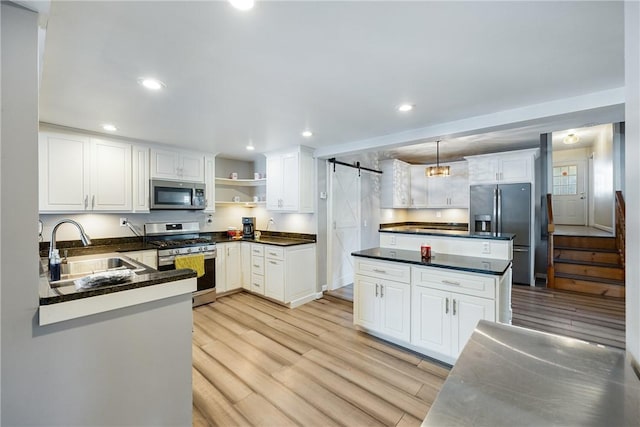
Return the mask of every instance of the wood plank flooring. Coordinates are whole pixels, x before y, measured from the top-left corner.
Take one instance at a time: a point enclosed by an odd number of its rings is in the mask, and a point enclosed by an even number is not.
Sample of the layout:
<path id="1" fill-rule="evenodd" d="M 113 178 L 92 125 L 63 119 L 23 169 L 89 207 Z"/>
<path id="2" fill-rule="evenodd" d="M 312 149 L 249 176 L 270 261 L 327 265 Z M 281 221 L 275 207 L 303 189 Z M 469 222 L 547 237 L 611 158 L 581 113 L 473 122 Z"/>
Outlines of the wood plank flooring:
<path id="1" fill-rule="evenodd" d="M 333 296 L 344 300 L 354 302 L 353 291 L 353 284 L 349 284 L 340 288 L 329 291 L 325 291 L 325 295 Z"/>
<path id="2" fill-rule="evenodd" d="M 448 368 L 419 355 L 357 331 L 352 324 L 352 305 L 328 296 L 294 309 L 285 308 L 245 292 L 219 298 L 216 303 L 194 309 L 193 356 L 193 426 L 285 426 L 289 425 L 320 426 L 419 426 L 448 374 Z"/>
<path id="3" fill-rule="evenodd" d="M 562 335 L 596 343 L 625 349 L 625 299 L 617 298 L 544 288 L 513 285 L 512 293 L 513 324 L 541 331 Z"/>

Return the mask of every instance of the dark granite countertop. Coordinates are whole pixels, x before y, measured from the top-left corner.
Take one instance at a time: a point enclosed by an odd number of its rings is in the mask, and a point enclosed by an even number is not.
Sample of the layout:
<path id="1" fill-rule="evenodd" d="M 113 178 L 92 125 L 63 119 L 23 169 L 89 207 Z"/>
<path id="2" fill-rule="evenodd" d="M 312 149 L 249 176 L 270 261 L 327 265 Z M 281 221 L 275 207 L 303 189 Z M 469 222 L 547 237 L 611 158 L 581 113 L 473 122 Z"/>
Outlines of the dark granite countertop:
<path id="1" fill-rule="evenodd" d="M 97 254 L 111 252 L 122 252 L 144 250 L 154 250 L 158 247 L 144 242 L 142 237 L 125 237 L 123 238 L 99 239 L 92 239 L 92 244 L 88 246 L 83 246 L 80 240 L 74 241 L 63 241 L 57 242 L 56 246 L 60 251 L 60 255 L 64 256 L 65 251 L 67 251 L 67 256 L 71 257 L 75 256 Z M 41 242 L 39 249 L 41 257 L 48 257 L 49 242 Z"/>
<path id="2" fill-rule="evenodd" d="M 404 222 L 388 223 L 384 223 L 380 224 L 379 229 L 384 229 L 394 227 L 409 226 L 415 228 L 428 229 L 451 230 L 461 230 L 463 231 L 468 230 L 468 223 L 441 222 L 426 222 L 406 221 Z"/>
<path id="3" fill-rule="evenodd" d="M 213 241 L 217 243 L 233 242 L 233 241 L 257 243 L 279 246 L 292 246 L 316 243 L 316 235 L 314 234 L 283 232 L 261 231 L 261 235 L 260 239 L 248 239 L 244 238 L 240 239 L 229 239 L 225 232 L 200 233 L 210 235 Z"/>
<path id="4" fill-rule="evenodd" d="M 397 227 L 390 227 L 379 229 L 379 232 L 384 233 L 397 233 L 406 234 L 425 235 L 451 237 L 484 239 L 499 240 L 513 240 L 516 234 L 508 233 L 476 232 L 472 232 L 464 230 L 450 230 L 442 229 L 418 228 L 415 226 L 399 226 Z"/>
<path id="5" fill-rule="evenodd" d="M 640 381 L 624 351 L 590 343 L 575 339 L 481 320 L 467 343 L 424 420 L 422 427 L 441 426 L 636 426 L 640 423 Z"/>
<path id="6" fill-rule="evenodd" d="M 433 253 L 431 259 L 423 261 L 421 255 L 421 251 L 412 251 L 377 247 L 364 250 L 353 252 L 352 256 L 362 257 L 381 260 L 398 262 L 428 267 L 434 267 L 469 272 L 496 275 L 501 275 L 505 273 L 511 264 L 511 261 L 500 260 L 475 257 Z"/>
<path id="7" fill-rule="evenodd" d="M 97 296 L 160 284 L 189 278 L 196 277 L 196 272 L 189 269 L 183 269 L 160 272 L 151 268 L 147 268 L 141 271 L 135 272 L 132 279 L 119 284 L 101 286 L 89 289 L 76 290 L 72 281 L 69 286 L 64 286 L 53 288 L 49 285 L 48 276 L 48 258 L 45 257 L 40 259 L 39 297 L 40 305 L 47 305 Z M 116 255 L 112 252 L 110 253 L 104 253 L 105 257 L 111 255 Z M 144 265 L 131 260 L 132 263 L 145 267 Z"/>

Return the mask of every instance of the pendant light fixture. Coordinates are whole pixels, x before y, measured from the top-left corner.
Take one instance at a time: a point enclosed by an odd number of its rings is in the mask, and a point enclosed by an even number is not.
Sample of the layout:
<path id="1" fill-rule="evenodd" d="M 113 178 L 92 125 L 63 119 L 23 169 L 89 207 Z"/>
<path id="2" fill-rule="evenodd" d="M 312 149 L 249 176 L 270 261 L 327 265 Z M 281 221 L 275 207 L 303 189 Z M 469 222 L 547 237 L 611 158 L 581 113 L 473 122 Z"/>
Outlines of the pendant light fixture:
<path id="1" fill-rule="evenodd" d="M 437 151 L 436 166 L 430 166 L 425 169 L 425 175 L 428 177 L 441 177 L 450 175 L 450 166 L 439 166 L 439 147 L 440 139 L 437 142 Z"/>

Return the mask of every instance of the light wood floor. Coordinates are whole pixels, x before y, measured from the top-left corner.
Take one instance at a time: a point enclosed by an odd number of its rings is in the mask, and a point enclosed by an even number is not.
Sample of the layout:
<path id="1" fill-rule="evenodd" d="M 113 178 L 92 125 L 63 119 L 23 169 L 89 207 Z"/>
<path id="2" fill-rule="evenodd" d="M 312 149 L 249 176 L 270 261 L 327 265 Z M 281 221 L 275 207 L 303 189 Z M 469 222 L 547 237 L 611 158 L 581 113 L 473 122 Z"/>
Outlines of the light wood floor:
<path id="1" fill-rule="evenodd" d="M 326 295 L 333 296 L 344 300 L 353 302 L 354 300 L 353 293 L 354 289 L 353 284 L 350 284 L 334 290 L 324 292 Z"/>
<path id="2" fill-rule="evenodd" d="M 514 285 L 512 289 L 512 296 L 513 324 L 537 330 L 571 337 L 595 343 L 621 348 L 625 348 L 625 299 L 543 288 Z"/>
<path id="3" fill-rule="evenodd" d="M 360 425 L 419 426 L 448 374 L 448 369 L 425 358 L 355 330 L 352 323 L 352 304 L 327 297 L 291 310 L 246 293 L 240 293 L 219 298 L 216 303 L 194 309 L 193 360 L 193 376 L 194 426 L 218 425 L 223 426 L 248 425 L 277 426 L 296 425 L 309 426 Z"/>

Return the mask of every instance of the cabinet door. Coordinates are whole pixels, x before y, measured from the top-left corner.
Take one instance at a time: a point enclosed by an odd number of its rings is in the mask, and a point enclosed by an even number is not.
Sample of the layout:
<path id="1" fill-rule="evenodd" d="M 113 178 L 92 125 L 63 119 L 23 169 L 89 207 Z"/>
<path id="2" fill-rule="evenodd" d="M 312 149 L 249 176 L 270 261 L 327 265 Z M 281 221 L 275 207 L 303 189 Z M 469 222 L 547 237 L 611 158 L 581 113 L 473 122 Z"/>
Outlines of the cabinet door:
<path id="1" fill-rule="evenodd" d="M 469 181 L 471 184 L 478 183 L 496 183 L 499 179 L 499 161 L 495 158 L 486 158 L 471 159 L 468 160 L 469 174 Z"/>
<path id="2" fill-rule="evenodd" d="M 267 157 L 266 162 L 266 172 L 267 176 L 266 189 L 266 208 L 269 210 L 281 210 L 280 203 L 281 205 L 283 182 L 283 172 L 281 164 L 281 157 L 277 155 L 272 155 Z"/>
<path id="3" fill-rule="evenodd" d="M 281 208 L 282 210 L 291 211 L 297 211 L 299 206 L 299 162 L 298 153 L 291 153 L 282 156 L 282 184 Z"/>
<path id="4" fill-rule="evenodd" d="M 451 164 L 451 179 L 449 185 L 448 198 L 449 196 L 449 206 L 459 208 L 469 208 L 469 189 L 468 168 L 466 162 L 464 163 L 457 163 Z"/>
<path id="5" fill-rule="evenodd" d="M 204 210 L 206 212 L 215 212 L 215 190 L 216 186 L 215 179 L 215 157 L 211 156 L 206 156 L 205 161 L 205 179 L 206 189 L 205 187 L 206 206 Z"/>
<path id="6" fill-rule="evenodd" d="M 460 353 L 473 332 L 479 320 L 484 320 L 495 321 L 495 304 L 493 300 L 485 299 L 467 295 L 452 293 L 452 320 L 453 324 L 452 329 L 452 356 L 457 357 Z"/>
<path id="7" fill-rule="evenodd" d="M 280 301 L 284 301 L 285 291 L 285 276 L 284 261 L 266 258 L 265 261 L 265 295 Z"/>
<path id="8" fill-rule="evenodd" d="M 216 290 L 218 293 L 227 291 L 226 263 L 226 244 L 222 243 L 217 243 L 216 268 Z"/>
<path id="9" fill-rule="evenodd" d="M 225 264 L 226 268 L 226 290 L 228 291 L 238 289 L 242 287 L 241 274 L 240 246 L 239 242 L 226 244 L 226 260 Z"/>
<path id="10" fill-rule="evenodd" d="M 410 175 L 409 164 L 399 161 L 394 161 L 394 206 L 402 208 L 409 207 L 410 203 Z"/>
<path id="11" fill-rule="evenodd" d="M 182 180 L 198 182 L 204 182 L 205 178 L 204 165 L 204 156 L 197 153 L 188 153 L 181 153 L 180 163 L 178 173 Z"/>
<path id="12" fill-rule="evenodd" d="M 39 212 L 68 211 L 83 211 L 89 208 L 88 203 L 90 188 L 90 145 L 89 138 L 72 135 L 41 133 L 39 137 Z"/>
<path id="13" fill-rule="evenodd" d="M 241 280 L 243 289 L 251 290 L 251 265 L 252 259 L 251 248 L 251 244 L 247 242 L 242 242 L 240 247 L 241 269 Z"/>
<path id="14" fill-rule="evenodd" d="M 379 290 L 378 279 L 371 278 L 366 276 L 355 275 L 354 280 L 354 324 L 359 325 L 374 330 L 378 330 L 378 323 L 379 300 L 378 296 Z"/>
<path id="15" fill-rule="evenodd" d="M 449 204 L 449 187 L 451 184 L 452 176 L 443 177 L 437 176 L 427 178 L 427 203 L 429 208 L 446 208 Z"/>
<path id="16" fill-rule="evenodd" d="M 175 151 L 166 150 L 152 149 L 151 152 L 151 178 L 174 179 L 179 179 L 178 172 L 180 166 L 179 162 L 180 162 L 179 154 Z"/>
<path id="17" fill-rule="evenodd" d="M 422 208 L 427 207 L 427 179 L 425 173 L 425 165 L 410 165 L 410 202 L 412 208 Z"/>
<path id="18" fill-rule="evenodd" d="M 532 160 L 530 156 L 523 156 L 521 157 L 505 157 L 500 160 L 500 181 L 505 183 L 510 182 L 514 183 L 523 182 L 530 182 L 532 178 L 531 166 Z"/>
<path id="19" fill-rule="evenodd" d="M 379 331 L 388 335 L 408 342 L 410 339 L 410 315 L 411 289 L 410 285 L 391 281 L 384 280 L 379 282 L 380 318 Z"/>
<path id="20" fill-rule="evenodd" d="M 98 139 L 91 139 L 91 186 L 90 209 L 97 211 L 131 211 L 132 207 L 131 152 L 131 145 L 122 143 Z"/>
<path id="21" fill-rule="evenodd" d="M 149 212 L 150 187 L 149 182 L 150 175 L 149 162 L 149 148 L 147 147 L 134 145 L 132 148 L 132 199 L 133 201 L 132 208 L 134 212 Z"/>
<path id="22" fill-rule="evenodd" d="M 451 317 L 450 313 L 452 302 L 451 293 L 420 286 L 413 286 L 411 318 L 411 344 L 420 347 L 447 355 L 451 354 Z"/>

